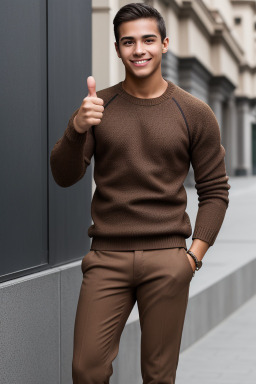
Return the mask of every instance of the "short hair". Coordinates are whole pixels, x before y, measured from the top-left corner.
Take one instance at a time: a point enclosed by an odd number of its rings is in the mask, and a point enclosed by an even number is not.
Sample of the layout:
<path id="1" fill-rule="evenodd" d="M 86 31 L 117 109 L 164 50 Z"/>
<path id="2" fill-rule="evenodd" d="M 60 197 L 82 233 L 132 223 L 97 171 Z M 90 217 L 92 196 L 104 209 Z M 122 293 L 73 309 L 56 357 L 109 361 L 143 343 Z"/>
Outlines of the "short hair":
<path id="1" fill-rule="evenodd" d="M 166 36 L 166 28 L 164 20 L 161 14 L 153 7 L 149 5 L 142 3 L 129 3 L 119 9 L 113 20 L 114 28 L 114 33 L 117 45 L 119 48 L 119 26 L 124 22 L 135 20 L 141 18 L 152 18 L 156 20 L 157 24 L 161 37 L 162 43 Z"/>

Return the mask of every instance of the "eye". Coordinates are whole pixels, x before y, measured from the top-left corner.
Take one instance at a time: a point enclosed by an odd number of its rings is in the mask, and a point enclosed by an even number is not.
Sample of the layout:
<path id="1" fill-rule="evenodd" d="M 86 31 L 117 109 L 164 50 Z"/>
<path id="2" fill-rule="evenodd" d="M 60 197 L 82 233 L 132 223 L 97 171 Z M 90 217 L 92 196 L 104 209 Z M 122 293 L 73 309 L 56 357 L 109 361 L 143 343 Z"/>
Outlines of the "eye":
<path id="1" fill-rule="evenodd" d="M 126 41 L 125 40 L 124 45 L 131 45 L 128 43 L 132 43 L 132 41 Z"/>
<path id="2" fill-rule="evenodd" d="M 145 41 L 150 42 L 154 42 L 154 40 L 152 39 L 148 39 Z"/>

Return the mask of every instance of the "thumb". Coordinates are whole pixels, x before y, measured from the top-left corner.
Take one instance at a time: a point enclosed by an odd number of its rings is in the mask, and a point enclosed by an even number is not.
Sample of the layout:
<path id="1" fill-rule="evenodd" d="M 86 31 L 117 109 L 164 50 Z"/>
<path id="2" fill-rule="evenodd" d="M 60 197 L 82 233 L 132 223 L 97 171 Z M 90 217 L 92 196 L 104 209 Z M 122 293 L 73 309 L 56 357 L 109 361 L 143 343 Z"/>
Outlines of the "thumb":
<path id="1" fill-rule="evenodd" d="M 90 97 L 97 97 L 96 92 L 96 84 L 95 80 L 93 76 L 89 76 L 87 79 L 88 95 Z"/>

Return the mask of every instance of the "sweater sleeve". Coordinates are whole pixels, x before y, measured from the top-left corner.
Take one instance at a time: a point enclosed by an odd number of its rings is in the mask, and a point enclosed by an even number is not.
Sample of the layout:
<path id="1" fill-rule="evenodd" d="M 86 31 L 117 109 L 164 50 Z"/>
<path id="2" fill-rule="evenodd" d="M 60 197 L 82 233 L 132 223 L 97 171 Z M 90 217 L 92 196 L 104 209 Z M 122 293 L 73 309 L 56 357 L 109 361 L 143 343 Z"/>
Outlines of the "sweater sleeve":
<path id="1" fill-rule="evenodd" d="M 226 173 L 225 162 L 225 150 L 221 143 L 220 129 L 216 118 L 211 108 L 206 103 L 202 103 L 196 114 L 194 127 L 192 135 L 191 154 L 191 163 L 194 170 L 195 186 L 198 196 L 198 208 L 194 231 L 193 232 L 192 239 L 198 238 L 209 243 L 209 247 L 213 245 L 221 227 L 229 204 L 229 192 L 230 186 L 228 183 L 229 178 Z"/>
<path id="2" fill-rule="evenodd" d="M 68 187 L 79 181 L 84 175 L 88 166 L 90 165 L 91 160 L 94 150 L 94 140 L 91 128 L 84 133 L 78 133 L 75 129 L 73 123 L 74 118 L 78 112 L 78 108 L 72 115 L 69 120 L 68 125 L 64 132 L 63 136 L 58 140 L 51 151 L 50 160 L 51 171 L 54 179 L 57 184 L 62 187 Z"/>

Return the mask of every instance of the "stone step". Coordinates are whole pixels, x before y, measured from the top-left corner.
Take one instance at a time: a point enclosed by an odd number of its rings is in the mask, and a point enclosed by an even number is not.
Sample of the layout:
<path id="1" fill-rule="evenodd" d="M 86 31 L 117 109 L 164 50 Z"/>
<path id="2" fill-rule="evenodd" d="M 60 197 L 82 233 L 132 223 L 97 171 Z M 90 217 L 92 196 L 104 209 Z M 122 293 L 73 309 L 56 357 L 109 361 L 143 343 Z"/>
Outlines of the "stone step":
<path id="1" fill-rule="evenodd" d="M 242 384 L 240 383 L 252 384 L 256 384 L 256 371 L 255 367 L 256 359 L 256 295 L 246 302 L 216 327 L 188 348 L 180 355 L 176 378 L 176 384 L 217 384 Z"/>

